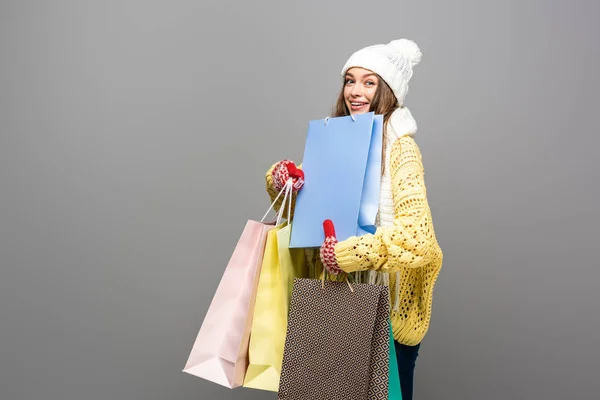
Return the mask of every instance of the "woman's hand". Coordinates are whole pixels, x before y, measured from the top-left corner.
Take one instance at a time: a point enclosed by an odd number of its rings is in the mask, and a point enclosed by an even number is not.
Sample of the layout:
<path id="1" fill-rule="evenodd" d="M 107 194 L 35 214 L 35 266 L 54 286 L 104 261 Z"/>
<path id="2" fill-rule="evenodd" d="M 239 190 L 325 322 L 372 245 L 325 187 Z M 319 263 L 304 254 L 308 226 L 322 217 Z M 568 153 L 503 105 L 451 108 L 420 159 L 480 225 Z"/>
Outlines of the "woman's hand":
<path id="1" fill-rule="evenodd" d="M 299 191 L 304 184 L 304 172 L 296 166 L 294 162 L 289 160 L 281 160 L 275 167 L 272 172 L 273 185 L 276 191 L 281 191 L 288 180 L 292 178 L 293 182 L 292 189 L 295 192 Z"/>
<path id="2" fill-rule="evenodd" d="M 336 275 L 343 271 L 339 267 L 337 260 L 335 251 L 335 247 L 338 242 L 336 237 L 335 230 L 332 220 L 325 220 L 323 224 L 325 235 L 325 240 L 320 249 L 320 257 L 322 262 L 324 266 L 331 275 Z"/>

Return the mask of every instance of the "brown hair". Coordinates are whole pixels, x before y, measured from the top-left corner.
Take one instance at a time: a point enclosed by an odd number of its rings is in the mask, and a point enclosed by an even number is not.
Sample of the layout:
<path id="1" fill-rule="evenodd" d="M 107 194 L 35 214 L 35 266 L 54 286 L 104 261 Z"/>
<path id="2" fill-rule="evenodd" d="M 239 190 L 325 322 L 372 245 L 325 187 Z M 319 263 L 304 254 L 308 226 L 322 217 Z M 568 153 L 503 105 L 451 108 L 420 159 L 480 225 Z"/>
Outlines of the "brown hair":
<path id="1" fill-rule="evenodd" d="M 385 162 L 387 123 L 392 114 L 399 106 L 397 99 L 393 92 L 386 82 L 378 75 L 378 85 L 369 111 L 379 115 L 383 115 L 383 147 L 382 151 L 383 155 L 382 160 L 382 171 L 385 170 Z M 344 77 L 341 89 L 332 112 L 332 117 L 339 117 L 351 115 L 347 107 L 344 96 L 345 77 Z"/>

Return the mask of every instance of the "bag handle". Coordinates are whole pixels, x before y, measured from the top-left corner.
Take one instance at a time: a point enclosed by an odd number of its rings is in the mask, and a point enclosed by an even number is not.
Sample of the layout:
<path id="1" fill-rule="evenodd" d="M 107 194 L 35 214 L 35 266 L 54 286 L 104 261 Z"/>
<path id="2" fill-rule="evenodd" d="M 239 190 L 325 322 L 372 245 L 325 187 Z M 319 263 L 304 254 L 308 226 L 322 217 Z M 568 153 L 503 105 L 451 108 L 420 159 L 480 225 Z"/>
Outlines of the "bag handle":
<path id="1" fill-rule="evenodd" d="M 286 226 L 289 225 L 291 213 L 292 192 L 293 184 L 293 179 L 289 178 L 282 190 L 285 190 L 285 194 L 277 216 L 277 220 L 276 225 L 280 225 L 283 218 L 283 215 L 287 200 L 288 208 L 288 217 L 286 220 Z"/>
<path id="2" fill-rule="evenodd" d="M 326 127 L 329 120 L 332 117 L 328 116 L 324 119 L 324 123 Z M 354 115 L 352 114 L 350 114 L 351 119 L 355 122 L 356 122 L 356 119 Z"/>
<path id="3" fill-rule="evenodd" d="M 344 273 L 344 279 L 348 286 L 351 292 L 354 293 L 354 289 L 352 285 L 349 280 L 350 277 L 353 281 L 354 280 L 352 275 L 347 273 Z M 325 287 L 325 283 L 327 276 L 327 269 L 323 267 L 323 271 L 321 276 L 321 280 L 322 284 L 321 286 L 324 291 Z M 337 282 L 339 282 L 339 279 L 336 279 Z"/>
<path id="4" fill-rule="evenodd" d="M 280 209 L 276 216 L 276 225 L 280 224 L 283 217 L 283 213 L 285 209 L 287 199 L 289 196 L 288 207 L 288 216 L 287 221 L 288 225 L 290 221 L 292 199 L 293 179 L 289 178 L 282 189 L 281 189 L 260 221 L 262 224 L 270 211 L 274 209 L 275 205 L 283 193 L 284 197 Z"/>

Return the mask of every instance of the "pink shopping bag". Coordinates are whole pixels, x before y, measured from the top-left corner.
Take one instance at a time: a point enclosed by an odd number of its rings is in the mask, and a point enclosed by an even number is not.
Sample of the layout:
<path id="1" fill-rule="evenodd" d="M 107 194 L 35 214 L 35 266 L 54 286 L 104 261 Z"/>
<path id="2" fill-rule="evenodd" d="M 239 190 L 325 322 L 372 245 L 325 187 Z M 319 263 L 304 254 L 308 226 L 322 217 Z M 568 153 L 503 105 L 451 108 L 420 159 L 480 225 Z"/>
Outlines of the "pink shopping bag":
<path id="1" fill-rule="evenodd" d="M 268 232 L 275 227 L 275 224 L 262 222 L 278 199 L 275 200 L 261 221 L 248 221 L 235 248 L 212 300 L 183 371 L 229 388 L 242 386 L 248 365 L 248 356 L 249 340 L 259 276 Z M 287 184 L 280 196 L 285 190 L 284 205 L 289 191 Z M 278 216 L 277 224 L 281 222 L 283 206 Z"/>

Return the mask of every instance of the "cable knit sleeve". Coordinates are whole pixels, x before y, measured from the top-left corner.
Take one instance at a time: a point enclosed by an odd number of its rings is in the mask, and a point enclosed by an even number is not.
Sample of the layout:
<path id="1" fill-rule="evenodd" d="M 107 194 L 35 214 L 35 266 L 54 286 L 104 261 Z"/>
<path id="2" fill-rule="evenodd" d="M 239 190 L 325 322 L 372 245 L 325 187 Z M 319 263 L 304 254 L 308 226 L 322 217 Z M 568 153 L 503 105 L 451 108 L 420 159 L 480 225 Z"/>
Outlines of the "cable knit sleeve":
<path id="1" fill-rule="evenodd" d="M 381 227 L 373 234 L 350 238 L 336 244 L 336 257 L 340 268 L 346 272 L 350 272 L 371 269 L 383 272 L 394 272 L 403 267 L 416 268 L 423 267 L 442 257 L 442 253 L 435 236 L 431 214 L 427 199 L 422 158 L 419 148 L 411 136 L 402 136 L 395 141 L 391 150 L 390 163 L 394 203 L 394 226 Z"/>
<path id="2" fill-rule="evenodd" d="M 268 170 L 265 175 L 266 189 L 269 196 L 270 196 L 271 202 L 273 202 L 279 193 L 274 187 L 272 177 L 272 172 L 275 167 L 278 163 L 274 163 Z M 280 208 L 283 201 L 283 194 L 277 201 L 274 206 L 275 211 L 278 212 Z M 297 191 L 292 194 L 292 211 L 291 213 L 293 218 Z M 283 214 L 283 218 L 287 218 L 288 211 L 287 206 Z M 303 165 L 298 165 L 298 168 L 301 169 Z"/>

